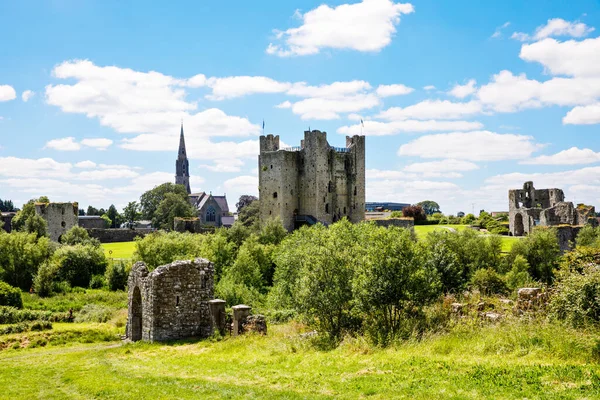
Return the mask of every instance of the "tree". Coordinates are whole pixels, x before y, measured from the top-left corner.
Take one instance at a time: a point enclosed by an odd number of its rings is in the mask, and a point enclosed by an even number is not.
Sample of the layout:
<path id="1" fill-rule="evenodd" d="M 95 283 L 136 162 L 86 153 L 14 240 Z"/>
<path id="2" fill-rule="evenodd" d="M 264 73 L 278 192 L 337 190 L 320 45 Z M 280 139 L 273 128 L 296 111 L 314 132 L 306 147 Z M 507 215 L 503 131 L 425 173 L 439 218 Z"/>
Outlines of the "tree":
<path id="1" fill-rule="evenodd" d="M 160 204 L 165 198 L 168 193 L 171 193 L 177 195 L 183 200 L 188 201 L 188 194 L 185 186 L 171 183 L 165 183 L 155 187 L 152 189 L 145 192 L 140 198 L 140 206 L 143 219 L 150 220 L 154 220 L 156 210 L 157 210 Z"/>
<path id="2" fill-rule="evenodd" d="M 24 231 L 26 222 L 30 217 L 36 215 L 35 207 L 35 203 L 49 203 L 47 196 L 42 196 L 38 199 L 30 199 L 27 203 L 23 205 L 22 209 L 15 215 L 11 222 L 13 230 Z M 34 221 L 30 222 L 30 226 L 34 224 Z"/>
<path id="3" fill-rule="evenodd" d="M 137 202 L 133 201 L 128 203 L 128 205 L 124 208 L 123 213 L 123 217 L 127 223 L 128 222 L 131 225 L 138 218 L 140 214 L 138 211 L 139 206 L 138 206 Z"/>
<path id="4" fill-rule="evenodd" d="M 101 217 L 105 222 L 105 228 L 110 228 L 112 226 L 113 222 L 107 214 L 102 214 Z"/>
<path id="5" fill-rule="evenodd" d="M 241 195 L 239 199 L 238 203 L 236 203 L 237 212 L 240 213 L 240 212 L 244 207 L 259 199 L 255 196 L 249 195 Z"/>
<path id="6" fill-rule="evenodd" d="M 12 201 L 10 200 L 1 200 L 0 198 L 0 211 L 3 212 L 10 212 L 15 211 L 14 205 Z"/>
<path id="7" fill-rule="evenodd" d="M 166 193 L 166 194 L 154 213 L 154 216 L 152 220 L 152 225 L 156 228 L 164 229 L 168 230 L 173 229 L 174 219 L 176 217 L 191 217 L 195 215 L 195 209 L 189 202 L 187 198 L 183 198 L 178 193 Z"/>
<path id="8" fill-rule="evenodd" d="M 512 266 L 518 254 L 523 256 L 529 265 L 529 273 L 531 277 L 544 283 L 551 284 L 553 280 L 555 271 L 558 267 L 559 260 L 561 254 L 558 241 L 556 228 L 540 227 L 536 227 L 526 237 L 515 242 L 507 258 L 508 264 Z"/>
<path id="9" fill-rule="evenodd" d="M 91 216 L 98 216 L 102 214 L 99 214 L 99 210 L 94 207 L 90 205 L 89 205 L 86 212 L 86 215 Z"/>
<path id="10" fill-rule="evenodd" d="M 412 206 L 404 207 L 402 211 L 404 217 L 413 217 L 416 223 L 418 221 L 423 221 L 427 218 L 425 213 L 422 207 L 418 205 L 410 205 Z"/>
<path id="11" fill-rule="evenodd" d="M 122 221 L 122 217 L 118 212 L 116 208 L 113 204 L 111 204 L 106 214 L 110 219 L 112 222 L 110 227 L 112 228 L 116 228 L 120 225 Z"/>
<path id="12" fill-rule="evenodd" d="M 244 207 L 238 215 L 238 221 L 245 226 L 249 227 L 256 226 L 259 222 L 259 200 L 255 200 L 248 205 Z"/>
<path id="13" fill-rule="evenodd" d="M 426 215 L 432 215 L 435 213 L 441 213 L 439 205 L 437 202 L 429 200 L 425 200 L 420 202 L 415 205 L 420 206 L 421 206 L 424 211 Z"/>
<path id="14" fill-rule="evenodd" d="M 46 220 L 37 214 L 34 214 L 29 216 L 25 222 L 23 231 L 30 233 L 35 233 L 38 238 L 45 236 L 47 236 L 47 224 Z"/>

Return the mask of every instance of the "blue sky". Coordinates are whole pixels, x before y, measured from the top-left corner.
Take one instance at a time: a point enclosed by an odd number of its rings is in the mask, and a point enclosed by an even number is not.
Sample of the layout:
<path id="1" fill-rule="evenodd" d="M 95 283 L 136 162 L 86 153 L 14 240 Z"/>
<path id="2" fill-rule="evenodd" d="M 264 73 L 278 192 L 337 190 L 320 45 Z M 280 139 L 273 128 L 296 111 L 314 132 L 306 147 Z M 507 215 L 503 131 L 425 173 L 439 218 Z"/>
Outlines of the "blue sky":
<path id="1" fill-rule="evenodd" d="M 184 121 L 193 190 L 227 194 L 231 208 L 241 193 L 257 194 L 257 153 L 262 121 L 266 122 L 265 133 L 278 134 L 286 145 L 298 145 L 307 127 L 327 131 L 330 144 L 343 147 L 345 134 L 362 133 L 367 136 L 367 201 L 417 202 L 426 199 L 437 200 L 446 213 L 507 209 L 507 191 L 531 179 L 537 187 L 562 187 L 568 200 L 600 206 L 600 4 L 596 1 L 485 1 L 416 1 L 404 4 L 388 0 L 265 2 L 150 2 L 32 1 L 0 2 L 0 198 L 13 199 L 18 205 L 42 194 L 56 201 L 79 201 L 82 206 L 122 207 L 156 184 L 173 180 L 180 120 Z"/>

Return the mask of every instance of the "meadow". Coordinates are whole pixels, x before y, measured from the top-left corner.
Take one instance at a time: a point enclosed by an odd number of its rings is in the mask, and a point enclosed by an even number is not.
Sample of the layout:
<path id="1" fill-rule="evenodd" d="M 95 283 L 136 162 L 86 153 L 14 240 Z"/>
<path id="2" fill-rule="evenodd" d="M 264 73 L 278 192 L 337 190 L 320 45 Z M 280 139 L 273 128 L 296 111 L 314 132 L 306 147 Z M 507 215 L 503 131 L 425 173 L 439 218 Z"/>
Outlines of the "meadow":
<path id="1" fill-rule="evenodd" d="M 15 343 L 37 343 L 36 347 L 24 349 L 13 346 L 0 351 L 0 398 L 80 399 L 97 397 L 127 399 L 152 398 L 308 398 L 313 399 L 348 398 L 465 399 L 498 398 L 560 399 L 597 398 L 600 394 L 600 369 L 597 364 L 597 331 L 575 330 L 538 321 L 534 322 L 509 320 L 498 324 L 483 326 L 458 325 L 448 333 L 434 334 L 420 340 L 409 340 L 384 349 L 370 346 L 361 338 L 347 338 L 334 350 L 320 350 L 301 336 L 306 327 L 293 322 L 281 325 L 271 325 L 267 336 L 252 335 L 158 344 L 121 342 L 118 335 L 123 330 L 112 324 L 56 324 L 52 332 L 9 335 Z"/>

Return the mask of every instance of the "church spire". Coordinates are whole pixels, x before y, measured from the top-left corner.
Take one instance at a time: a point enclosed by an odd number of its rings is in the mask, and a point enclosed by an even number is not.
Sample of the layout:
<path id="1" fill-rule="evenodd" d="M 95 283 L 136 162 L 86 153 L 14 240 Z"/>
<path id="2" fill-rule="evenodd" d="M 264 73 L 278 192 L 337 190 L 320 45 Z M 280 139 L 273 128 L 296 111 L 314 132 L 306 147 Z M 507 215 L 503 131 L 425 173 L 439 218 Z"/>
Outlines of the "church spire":
<path id="1" fill-rule="evenodd" d="M 191 192 L 189 181 L 189 164 L 186 152 L 183 125 L 182 121 L 181 126 L 180 137 L 178 155 L 176 162 L 176 178 L 175 183 L 184 185 L 189 195 Z"/>

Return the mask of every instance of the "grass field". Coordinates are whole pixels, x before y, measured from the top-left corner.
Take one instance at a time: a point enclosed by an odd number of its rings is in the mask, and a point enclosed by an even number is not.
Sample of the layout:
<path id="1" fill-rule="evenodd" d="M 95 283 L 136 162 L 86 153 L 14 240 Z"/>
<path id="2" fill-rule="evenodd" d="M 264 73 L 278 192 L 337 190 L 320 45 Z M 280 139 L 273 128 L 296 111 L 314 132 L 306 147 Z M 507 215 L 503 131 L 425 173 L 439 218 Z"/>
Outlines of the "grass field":
<path id="1" fill-rule="evenodd" d="M 102 243 L 102 246 L 105 252 L 106 257 L 111 258 L 123 258 L 127 259 L 132 258 L 135 247 L 135 242 L 133 241 L 131 242 Z M 112 250 L 112 254 L 110 253 Z"/>
<path id="2" fill-rule="evenodd" d="M 418 238 L 424 238 L 430 232 L 437 230 L 446 230 L 453 229 L 457 231 L 460 231 L 468 228 L 468 225 L 416 225 L 414 228 L 416 234 Z M 512 248 L 513 244 L 522 238 L 519 237 L 505 236 L 501 236 L 502 242 L 502 252 L 509 252 Z"/>
<path id="3" fill-rule="evenodd" d="M 58 339 L 54 345 L 51 333 L 34 333 L 48 336 L 45 347 L 18 349 L 8 348 L 0 353 L 0 399 L 29 398 L 60 399 L 106 398 L 125 399 L 156 398 L 166 399 L 225 398 L 305 398 L 442 399 L 520 398 L 539 399 L 556 398 L 565 399 L 596 398 L 600 395 L 600 369 L 591 354 L 598 332 L 575 331 L 541 322 L 533 324 L 512 322 L 485 327 L 465 326 L 448 334 L 432 336 L 421 341 L 405 342 L 389 349 L 372 348 L 358 339 L 348 339 L 334 351 L 319 351 L 300 338 L 301 328 L 293 323 L 271 326 L 267 337 L 251 335 L 215 341 L 184 342 L 168 344 L 122 343 L 116 338 L 114 327 L 104 324 L 56 324 L 55 334 L 65 336 L 70 331 L 80 333 L 72 336 L 75 343 L 64 345 Z"/>

